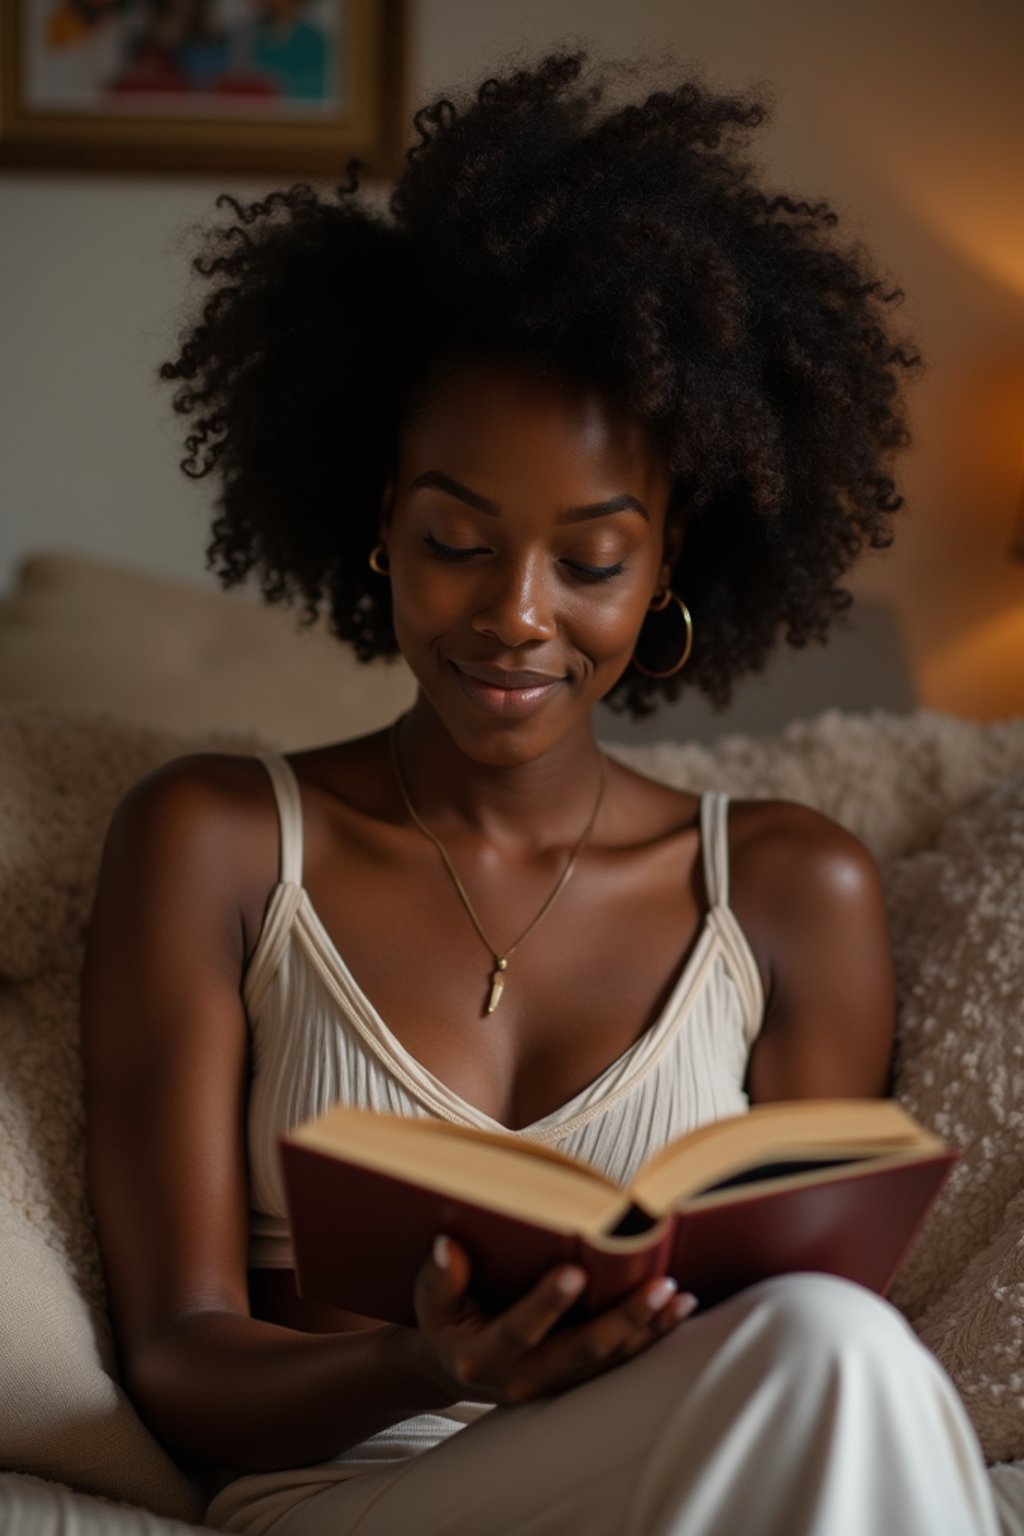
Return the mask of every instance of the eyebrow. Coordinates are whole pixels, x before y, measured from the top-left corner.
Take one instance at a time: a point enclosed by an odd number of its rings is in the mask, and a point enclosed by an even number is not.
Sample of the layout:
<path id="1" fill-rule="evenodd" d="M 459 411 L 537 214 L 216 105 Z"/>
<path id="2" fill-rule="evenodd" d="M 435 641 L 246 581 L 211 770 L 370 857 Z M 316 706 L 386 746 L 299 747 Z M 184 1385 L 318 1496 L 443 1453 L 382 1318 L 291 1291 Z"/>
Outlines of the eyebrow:
<path id="1" fill-rule="evenodd" d="M 501 508 L 498 503 L 470 489 L 442 471 L 426 471 L 411 483 L 410 492 L 422 488 L 438 489 L 451 495 L 477 510 L 491 516 L 501 516 Z M 625 510 L 633 511 L 649 522 L 649 515 L 643 504 L 635 497 L 626 492 L 603 501 L 559 509 L 556 520 L 560 523 L 573 523 L 597 518 Z"/>

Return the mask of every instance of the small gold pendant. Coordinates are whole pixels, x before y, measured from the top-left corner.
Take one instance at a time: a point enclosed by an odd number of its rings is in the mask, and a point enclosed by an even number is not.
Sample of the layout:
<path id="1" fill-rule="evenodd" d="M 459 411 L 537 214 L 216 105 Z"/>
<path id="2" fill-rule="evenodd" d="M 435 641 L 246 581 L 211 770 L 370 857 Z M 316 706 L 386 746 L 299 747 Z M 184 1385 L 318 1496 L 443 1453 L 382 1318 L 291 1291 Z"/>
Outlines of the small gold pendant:
<path id="1" fill-rule="evenodd" d="M 485 1016 L 491 1015 L 496 1009 L 500 1001 L 504 989 L 505 981 L 504 973 L 509 962 L 502 956 L 496 960 L 495 970 L 492 974 L 490 991 L 485 1011 Z"/>

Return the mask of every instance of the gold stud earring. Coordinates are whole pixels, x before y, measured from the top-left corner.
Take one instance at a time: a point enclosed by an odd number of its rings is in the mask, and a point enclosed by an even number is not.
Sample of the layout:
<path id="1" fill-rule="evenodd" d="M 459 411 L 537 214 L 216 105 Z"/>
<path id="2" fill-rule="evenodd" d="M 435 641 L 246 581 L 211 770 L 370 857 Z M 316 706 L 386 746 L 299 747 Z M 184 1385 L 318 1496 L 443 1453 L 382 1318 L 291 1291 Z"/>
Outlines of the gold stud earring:
<path id="1" fill-rule="evenodd" d="M 368 563 L 374 573 L 381 576 L 387 576 L 390 572 L 390 567 L 387 561 L 386 549 L 383 541 L 379 541 L 370 552 Z"/>
<path id="2" fill-rule="evenodd" d="M 651 670 L 638 660 L 635 650 L 632 659 L 632 666 L 644 676 L 656 680 L 664 679 L 675 675 L 682 670 L 690 656 L 693 642 L 693 623 L 691 614 L 685 602 L 667 586 L 660 593 L 656 593 L 649 606 L 649 613 L 655 614 L 664 612 L 672 602 L 676 604 L 685 626 L 685 636 L 682 652 L 678 660 L 669 668 L 662 670 Z"/>

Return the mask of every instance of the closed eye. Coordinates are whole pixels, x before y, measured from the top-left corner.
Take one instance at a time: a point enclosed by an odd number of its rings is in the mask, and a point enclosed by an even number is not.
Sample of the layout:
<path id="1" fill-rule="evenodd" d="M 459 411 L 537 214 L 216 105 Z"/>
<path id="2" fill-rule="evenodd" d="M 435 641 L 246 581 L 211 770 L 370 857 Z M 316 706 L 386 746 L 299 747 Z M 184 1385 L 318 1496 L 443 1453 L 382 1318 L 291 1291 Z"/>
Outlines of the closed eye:
<path id="1" fill-rule="evenodd" d="M 440 560 L 459 561 L 475 555 L 490 553 L 486 547 L 459 547 L 447 545 L 434 538 L 431 534 L 427 532 L 424 542 L 431 554 Z"/>
<path id="2" fill-rule="evenodd" d="M 431 555 L 437 559 L 454 562 L 464 561 L 474 556 L 487 554 L 491 552 L 487 546 L 452 546 L 441 542 L 428 532 L 424 538 L 424 542 Z M 599 582 L 611 579 L 621 574 L 625 568 L 624 563 L 620 562 L 607 566 L 596 566 L 565 559 L 562 563 L 583 580 L 590 582 Z"/>
<path id="3" fill-rule="evenodd" d="M 609 580 L 621 574 L 625 568 L 624 563 L 620 562 L 607 566 L 593 566 L 573 561 L 566 560 L 564 563 L 584 580 L 597 582 Z"/>

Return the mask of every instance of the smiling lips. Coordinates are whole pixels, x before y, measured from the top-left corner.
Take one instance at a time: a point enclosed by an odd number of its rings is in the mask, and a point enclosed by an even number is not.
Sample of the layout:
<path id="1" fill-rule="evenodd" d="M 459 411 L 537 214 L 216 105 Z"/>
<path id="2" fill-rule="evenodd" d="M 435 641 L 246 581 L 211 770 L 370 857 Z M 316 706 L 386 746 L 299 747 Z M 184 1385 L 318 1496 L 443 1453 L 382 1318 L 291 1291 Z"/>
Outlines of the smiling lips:
<path id="1" fill-rule="evenodd" d="M 487 712 L 496 715 L 519 718 L 530 713 L 544 703 L 565 680 L 564 675 L 531 670 L 511 670 L 492 665 L 452 662 L 451 666 L 463 689 L 471 700 Z"/>

